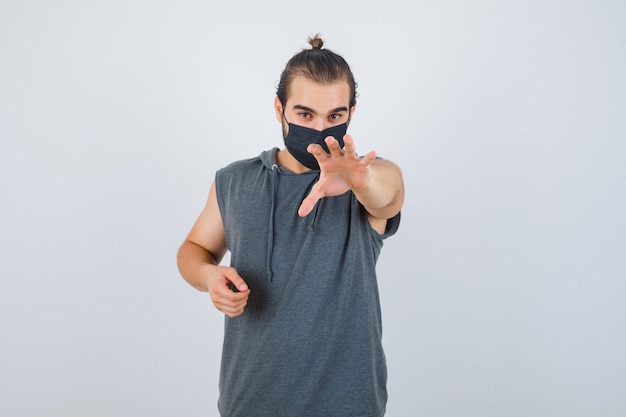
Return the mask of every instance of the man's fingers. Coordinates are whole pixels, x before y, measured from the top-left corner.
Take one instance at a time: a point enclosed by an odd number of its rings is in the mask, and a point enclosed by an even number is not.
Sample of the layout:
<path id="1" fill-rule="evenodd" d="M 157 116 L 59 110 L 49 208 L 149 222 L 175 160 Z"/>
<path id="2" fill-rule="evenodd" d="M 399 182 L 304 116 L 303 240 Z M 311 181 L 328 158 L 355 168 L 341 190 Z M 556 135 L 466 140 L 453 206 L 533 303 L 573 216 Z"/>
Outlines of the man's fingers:
<path id="1" fill-rule="evenodd" d="M 368 153 L 368 154 L 361 158 L 361 163 L 367 166 L 368 166 L 376 159 L 377 155 L 375 151 L 372 151 Z"/>
<path id="2" fill-rule="evenodd" d="M 307 200 L 304 200 L 300 206 L 298 210 L 298 214 L 300 217 L 304 217 L 308 215 L 312 210 L 314 206 L 314 204 L 310 204 Z"/>
<path id="3" fill-rule="evenodd" d="M 250 291 L 247 285 L 241 276 L 240 277 L 235 268 L 227 267 L 218 267 L 216 274 L 213 278 L 209 278 L 209 291 L 212 302 L 217 309 L 230 317 L 234 317 L 243 313 L 245 307 L 246 307 Z"/>
<path id="4" fill-rule="evenodd" d="M 344 143 L 344 150 L 340 147 L 339 142 L 332 136 L 325 137 L 325 143 L 328 147 L 330 153 L 325 152 L 324 148 L 319 144 L 310 144 L 306 150 L 315 157 L 320 166 L 320 178 L 303 201 L 298 210 L 298 216 L 305 217 L 312 211 L 319 200 L 327 196 L 334 196 L 342 194 L 354 187 L 358 188 L 368 181 L 369 167 L 376 157 L 374 150 L 361 158 L 356 154 L 354 141 L 351 135 L 345 135 L 343 139 Z"/>
<path id="5" fill-rule="evenodd" d="M 344 153 L 343 152 L 343 151 L 339 145 L 339 143 L 334 137 L 330 136 L 328 136 L 324 140 L 330 151 L 332 156 L 338 156 Z"/>
<path id="6" fill-rule="evenodd" d="M 222 291 L 217 291 L 210 293 L 212 302 L 219 310 L 224 312 L 231 311 L 239 309 L 243 309 L 247 303 L 249 296 L 249 291 L 241 292 L 235 292 L 229 289 Z"/>
<path id="7" fill-rule="evenodd" d="M 304 217 L 308 215 L 313 209 L 318 200 L 324 197 L 322 194 L 317 192 L 314 188 L 309 194 L 303 201 L 300 206 L 298 210 L 298 214 L 300 217 Z"/>
<path id="8" fill-rule="evenodd" d="M 241 302 L 236 304 L 228 303 L 224 303 L 218 300 L 213 300 L 214 306 L 220 311 L 232 318 L 242 314 L 247 304 L 247 298 Z"/>
<path id="9" fill-rule="evenodd" d="M 250 291 L 249 290 L 242 292 L 235 292 L 229 289 L 224 289 L 226 290 L 213 292 L 211 294 L 211 299 L 215 307 L 220 311 L 232 318 L 243 313 L 248 301 Z"/>
<path id="10" fill-rule="evenodd" d="M 310 153 L 317 159 L 318 163 L 322 163 L 327 160 L 330 156 L 322 147 L 321 145 L 317 144 L 311 144 L 307 147 L 307 151 Z"/>
<path id="11" fill-rule="evenodd" d="M 344 141 L 344 149 L 346 154 L 356 154 L 356 151 L 354 141 L 351 135 L 346 134 L 343 139 Z"/>
<path id="12" fill-rule="evenodd" d="M 230 268 L 226 270 L 225 275 L 228 281 L 233 284 L 238 291 L 243 292 L 247 291 L 248 287 L 246 283 L 243 279 L 237 272 L 234 268 Z"/>
<path id="13" fill-rule="evenodd" d="M 240 276 L 235 268 L 229 267 L 219 267 L 214 276 L 209 278 L 209 292 L 217 292 L 221 294 L 233 293 L 233 289 L 244 292 L 248 290 L 248 286 L 241 276 Z"/>

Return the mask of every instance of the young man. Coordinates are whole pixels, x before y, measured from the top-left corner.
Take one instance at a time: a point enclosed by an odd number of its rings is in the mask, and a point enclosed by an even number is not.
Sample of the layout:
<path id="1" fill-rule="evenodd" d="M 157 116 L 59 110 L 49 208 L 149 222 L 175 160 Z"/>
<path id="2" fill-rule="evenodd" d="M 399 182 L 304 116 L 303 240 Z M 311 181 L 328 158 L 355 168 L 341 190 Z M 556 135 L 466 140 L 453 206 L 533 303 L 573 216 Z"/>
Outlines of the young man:
<path id="1" fill-rule="evenodd" d="M 384 415 L 387 397 L 385 359 L 381 343 L 382 329 L 375 266 L 385 238 L 395 233 L 398 227 L 404 192 L 401 170 L 395 165 L 371 152 L 362 157 L 356 156 L 353 138 L 345 133 L 356 106 L 356 86 L 350 67 L 340 55 L 323 48 L 323 41 L 317 36 L 308 40 L 311 46 L 292 57 L 282 74 L 274 104 L 277 119 L 282 125 L 285 148 L 265 151 L 259 157 L 235 162 L 217 172 L 206 205 L 177 254 L 181 275 L 198 290 L 209 292 L 214 306 L 226 315 L 220 382 L 219 410 L 224 417 L 379 417 Z M 218 266 L 226 250 L 231 252 L 231 266 Z"/>

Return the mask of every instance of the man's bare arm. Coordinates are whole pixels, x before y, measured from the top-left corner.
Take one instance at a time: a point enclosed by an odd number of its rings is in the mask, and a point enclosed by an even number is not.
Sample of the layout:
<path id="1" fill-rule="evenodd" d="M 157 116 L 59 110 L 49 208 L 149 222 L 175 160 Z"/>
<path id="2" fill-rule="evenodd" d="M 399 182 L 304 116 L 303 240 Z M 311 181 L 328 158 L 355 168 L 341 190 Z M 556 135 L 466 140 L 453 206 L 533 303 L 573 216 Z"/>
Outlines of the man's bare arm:
<path id="1" fill-rule="evenodd" d="M 400 168 L 394 163 L 388 160 L 382 159 L 375 159 L 370 165 L 370 178 L 368 183 L 365 187 L 352 190 L 359 201 L 365 208 L 370 215 L 378 219 L 389 219 L 399 213 L 404 201 L 404 188 L 402 174 Z"/>
<path id="2" fill-rule="evenodd" d="M 186 239 L 178 250 L 177 259 L 178 268 L 183 278 L 198 290 L 209 292 L 213 303 L 217 309 L 231 317 L 242 314 L 247 302 L 250 290 L 243 279 L 234 268 L 218 265 L 226 251 L 224 231 L 215 191 L 215 185 L 213 184 L 205 207 L 199 216 Z M 239 292 L 235 292 L 230 289 L 231 284 L 235 286 Z"/>

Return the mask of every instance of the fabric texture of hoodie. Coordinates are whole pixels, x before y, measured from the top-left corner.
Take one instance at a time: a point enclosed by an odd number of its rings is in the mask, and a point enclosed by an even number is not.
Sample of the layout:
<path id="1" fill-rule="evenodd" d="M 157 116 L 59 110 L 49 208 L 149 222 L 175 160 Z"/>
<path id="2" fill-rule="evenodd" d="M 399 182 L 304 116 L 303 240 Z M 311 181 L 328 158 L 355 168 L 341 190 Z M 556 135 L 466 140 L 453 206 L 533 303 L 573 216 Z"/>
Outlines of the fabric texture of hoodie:
<path id="1" fill-rule="evenodd" d="M 226 317 L 220 380 L 219 410 L 224 417 L 377 417 L 384 416 L 387 398 L 386 383 L 387 373 L 382 343 L 382 324 L 375 266 L 385 238 L 397 232 L 401 215 L 389 220 L 385 234 L 381 235 L 371 228 L 365 210 L 352 193 L 321 199 L 309 215 L 302 218 L 296 214 L 299 206 L 319 177 L 317 170 L 296 174 L 277 166 L 275 147 L 255 158 L 235 162 L 218 171 L 215 180 L 218 203 L 223 222 L 231 264 L 245 280 L 251 291 L 244 313 L 233 319 Z"/>

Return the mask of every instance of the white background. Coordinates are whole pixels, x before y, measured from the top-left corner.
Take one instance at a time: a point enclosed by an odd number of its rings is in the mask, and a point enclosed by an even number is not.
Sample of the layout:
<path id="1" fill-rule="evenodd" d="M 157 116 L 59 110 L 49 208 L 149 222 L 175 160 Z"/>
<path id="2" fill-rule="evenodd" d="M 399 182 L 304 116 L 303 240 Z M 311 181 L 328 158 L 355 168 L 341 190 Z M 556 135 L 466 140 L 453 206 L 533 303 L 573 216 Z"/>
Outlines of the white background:
<path id="1" fill-rule="evenodd" d="M 276 84 L 286 61 L 306 44 L 306 37 L 321 31 L 327 47 L 347 57 L 359 84 L 358 107 L 350 129 L 362 154 L 372 149 L 402 166 L 408 191 L 400 233 L 387 241 L 378 266 L 389 373 L 388 416 L 471 417 L 502 416 L 626 416 L 626 163 L 626 4 L 622 1 L 489 1 L 281 2 L 276 0 L 239 2 L 118 0 L 81 1 L 2 0 L 0 8 L 0 416 L 216 416 L 217 384 L 223 319 L 204 294 L 194 290 L 177 274 L 175 253 L 203 205 L 215 170 L 234 160 L 250 157 L 283 142 L 272 106 Z"/>

